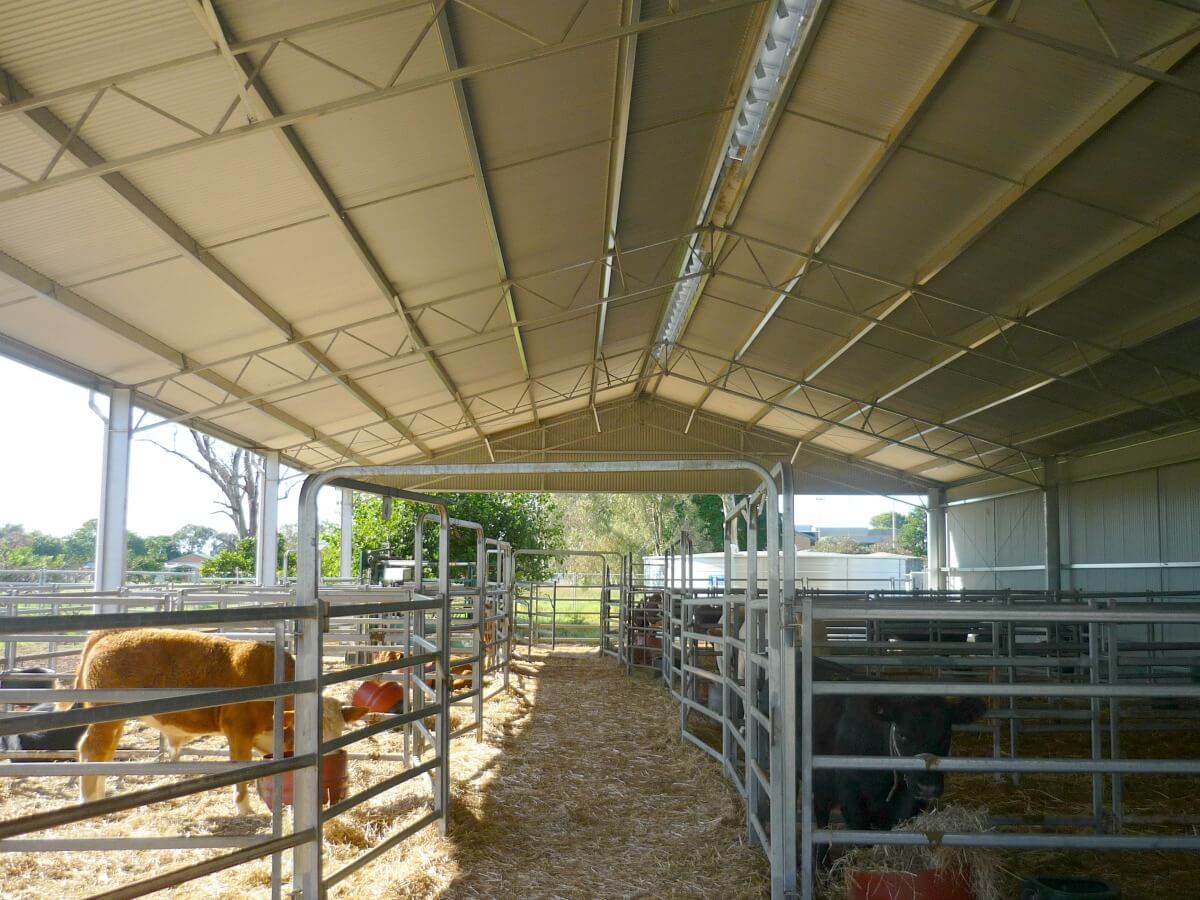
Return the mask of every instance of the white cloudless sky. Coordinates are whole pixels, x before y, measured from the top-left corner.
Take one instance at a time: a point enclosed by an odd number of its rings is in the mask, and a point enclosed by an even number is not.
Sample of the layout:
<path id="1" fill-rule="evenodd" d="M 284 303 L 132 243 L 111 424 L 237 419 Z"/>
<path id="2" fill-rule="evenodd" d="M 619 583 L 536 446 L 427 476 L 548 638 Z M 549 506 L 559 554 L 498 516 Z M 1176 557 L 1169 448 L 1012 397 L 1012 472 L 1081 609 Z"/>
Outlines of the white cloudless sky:
<path id="1" fill-rule="evenodd" d="M 102 462 L 103 422 L 90 408 L 87 390 L 0 356 L 0 403 L 4 431 L 0 443 L 0 524 L 15 523 L 54 535 L 65 535 L 98 513 Z M 187 430 L 168 424 L 135 436 L 132 449 L 127 528 L 141 535 L 171 534 L 185 524 L 206 525 L 226 533 L 233 530 L 231 521 L 217 510 L 218 489 L 191 465 L 150 443 L 150 439 L 185 451 L 193 446 Z M 920 505 L 921 497 L 903 496 L 897 500 L 869 495 L 800 496 L 796 503 L 796 522 L 820 526 L 865 526 L 872 515 L 892 509 L 904 515 L 912 508 L 899 500 Z M 280 525 L 296 522 L 298 487 L 280 503 Z M 335 520 L 339 514 L 335 491 L 324 490 L 320 506 L 322 519 Z M 107 398 L 97 396 L 99 409 L 107 409 Z M 135 425 L 142 413 L 134 409 Z M 156 421 L 148 415 L 141 424 Z"/>

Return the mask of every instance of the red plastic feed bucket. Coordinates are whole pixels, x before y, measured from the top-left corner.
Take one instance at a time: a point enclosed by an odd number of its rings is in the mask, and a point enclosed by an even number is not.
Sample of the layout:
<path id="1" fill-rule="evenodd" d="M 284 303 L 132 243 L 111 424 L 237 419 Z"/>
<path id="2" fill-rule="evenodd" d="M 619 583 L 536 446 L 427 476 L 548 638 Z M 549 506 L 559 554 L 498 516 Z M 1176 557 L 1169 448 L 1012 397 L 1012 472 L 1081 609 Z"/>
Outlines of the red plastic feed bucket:
<path id="1" fill-rule="evenodd" d="M 974 900 L 969 873 L 964 871 L 949 872 L 930 870 L 911 873 L 903 872 L 873 872 L 849 870 L 846 877 L 847 900 Z"/>
<path id="2" fill-rule="evenodd" d="M 348 784 L 348 754 L 344 749 L 324 755 L 321 775 L 322 793 L 322 804 L 327 805 L 338 802 L 345 797 Z M 273 776 L 267 776 L 257 780 L 257 789 L 264 804 L 270 807 L 273 799 Z M 289 806 L 293 804 L 293 786 L 292 771 L 282 773 L 282 805 Z M 272 755 L 266 755 L 263 759 L 271 759 Z M 289 751 L 284 757 L 293 755 Z"/>
<path id="3" fill-rule="evenodd" d="M 403 701 L 404 693 L 403 686 L 397 682 L 364 681 L 354 693 L 352 701 L 352 705 L 364 707 L 374 713 L 388 713 Z"/>

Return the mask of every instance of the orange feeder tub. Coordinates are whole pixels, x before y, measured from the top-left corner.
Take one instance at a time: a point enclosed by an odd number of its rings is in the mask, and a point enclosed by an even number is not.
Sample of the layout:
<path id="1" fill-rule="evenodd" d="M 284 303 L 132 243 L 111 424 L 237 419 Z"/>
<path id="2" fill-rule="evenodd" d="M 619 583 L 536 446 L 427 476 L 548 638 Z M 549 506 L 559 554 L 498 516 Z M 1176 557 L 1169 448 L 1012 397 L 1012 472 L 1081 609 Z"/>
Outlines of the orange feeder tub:
<path id="1" fill-rule="evenodd" d="M 348 755 L 346 750 L 338 750 L 324 756 L 322 761 L 321 784 L 322 805 L 329 805 L 340 801 L 346 796 L 348 785 Z M 260 797 L 269 808 L 273 802 L 274 776 L 258 778 L 257 787 Z M 282 773 L 282 806 L 291 806 L 293 802 L 293 771 Z M 272 755 L 266 755 L 263 759 L 272 759 Z M 287 752 L 284 757 L 290 757 L 293 753 Z"/>

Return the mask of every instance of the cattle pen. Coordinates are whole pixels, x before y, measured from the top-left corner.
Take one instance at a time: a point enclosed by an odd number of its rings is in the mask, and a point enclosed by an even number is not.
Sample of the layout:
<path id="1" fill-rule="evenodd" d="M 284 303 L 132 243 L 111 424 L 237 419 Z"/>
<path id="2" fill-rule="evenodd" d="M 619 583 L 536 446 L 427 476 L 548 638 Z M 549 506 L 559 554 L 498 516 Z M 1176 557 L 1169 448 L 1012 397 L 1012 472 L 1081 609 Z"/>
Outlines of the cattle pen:
<path id="1" fill-rule="evenodd" d="M 7 891 L 131 897 L 160 890 L 269 897 L 674 894 L 812 899 L 846 893 L 846 867 L 942 847 L 996 867 L 1010 895 L 1042 876 L 1109 880 L 1137 899 L 1182 896 L 1200 880 L 1200 170 L 1200 10 L 1192 0 L 403 0 L 5 0 L 0 11 L 0 380 L 6 413 L 0 529 L 0 636 L 6 669 L 0 687 L 0 859 Z M 147 505 L 177 515 L 186 483 L 150 484 L 138 442 L 191 446 L 231 448 L 238 548 L 223 580 L 146 571 L 129 546 Z M 655 565 L 639 564 L 614 521 L 606 540 L 522 539 L 466 509 L 483 492 L 691 497 L 683 528 L 652 522 Z M 254 680 L 226 666 L 212 685 L 191 687 L 182 666 L 146 665 L 140 684 L 93 685 L 79 651 L 98 629 L 183 629 L 265 644 Z M 910 549 L 826 576 L 801 577 L 805 549 L 844 530 L 824 512 L 852 497 L 893 509 L 890 538 Z M 176 759 L 183 712 L 249 704 L 258 759 L 235 728 L 196 739 Z M 59 555 L 35 518 L 82 504 L 94 521 Z M 923 806 L 962 812 L 962 829 L 921 825 Z M 63 381 L 76 408 L 39 396 L 44 377 Z M 248 783 L 254 816 L 232 815 L 235 786 Z M 393 501 L 416 513 L 411 534 L 390 517 Z M 101 745 L 124 722 L 113 760 Z"/>

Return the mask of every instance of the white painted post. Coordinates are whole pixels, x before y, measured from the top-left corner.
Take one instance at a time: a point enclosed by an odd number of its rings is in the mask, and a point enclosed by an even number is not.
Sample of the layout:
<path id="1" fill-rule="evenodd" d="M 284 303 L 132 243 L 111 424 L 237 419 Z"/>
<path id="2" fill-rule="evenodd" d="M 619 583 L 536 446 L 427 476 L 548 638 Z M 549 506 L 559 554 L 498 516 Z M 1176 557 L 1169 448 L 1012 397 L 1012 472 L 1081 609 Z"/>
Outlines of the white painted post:
<path id="1" fill-rule="evenodd" d="M 278 509 L 280 452 L 268 450 L 263 453 L 264 464 L 263 475 L 259 485 L 256 566 L 256 582 L 264 587 L 277 585 L 278 581 L 276 576 L 278 543 Z"/>
<path id="2" fill-rule="evenodd" d="M 109 413 L 106 424 L 103 454 L 100 511 L 98 518 L 95 563 L 95 587 L 97 591 L 116 591 L 122 587 L 125 579 L 126 555 L 126 526 L 132 422 L 131 390 L 126 388 L 113 388 L 110 393 Z M 97 612 L 118 612 L 119 607 L 111 605 L 97 606 Z"/>
<path id="3" fill-rule="evenodd" d="M 353 490 L 343 487 L 340 491 L 340 510 L 341 514 L 340 537 L 340 555 L 339 578 L 348 579 L 352 578 L 353 556 L 352 536 L 353 532 Z"/>
<path id="4" fill-rule="evenodd" d="M 927 531 L 928 569 L 927 585 L 930 589 L 945 590 L 947 585 L 947 575 L 944 570 L 948 563 L 946 527 L 946 497 L 944 488 L 933 488 L 928 493 L 928 527 Z"/>

